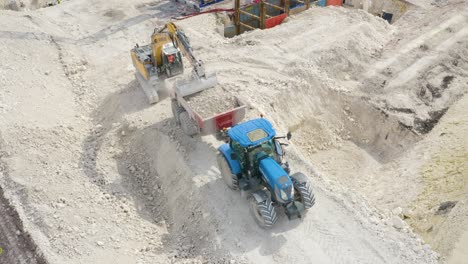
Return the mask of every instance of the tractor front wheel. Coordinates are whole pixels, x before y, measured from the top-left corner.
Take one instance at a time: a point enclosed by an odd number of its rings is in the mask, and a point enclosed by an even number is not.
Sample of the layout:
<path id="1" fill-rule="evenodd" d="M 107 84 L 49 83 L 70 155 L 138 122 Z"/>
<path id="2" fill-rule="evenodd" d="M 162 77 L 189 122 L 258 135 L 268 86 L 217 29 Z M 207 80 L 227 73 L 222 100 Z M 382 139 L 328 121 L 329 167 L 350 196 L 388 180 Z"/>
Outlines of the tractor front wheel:
<path id="1" fill-rule="evenodd" d="M 310 209 L 315 203 L 315 197 L 310 184 L 307 177 L 302 173 L 299 172 L 292 175 L 291 176 L 292 181 L 293 179 L 293 183 L 295 191 L 295 200 L 300 202 L 304 205 L 305 209 Z"/>
<path id="2" fill-rule="evenodd" d="M 272 201 L 269 199 L 263 201 L 259 203 L 254 197 L 250 197 L 250 208 L 255 220 L 259 226 L 265 229 L 271 229 L 273 226 L 277 221 L 277 216 L 275 207 L 273 205 Z"/>
<path id="3" fill-rule="evenodd" d="M 218 152 L 217 158 L 218 166 L 220 170 L 223 179 L 229 188 L 236 190 L 239 188 L 239 184 L 237 175 L 233 174 L 227 161 L 223 154 L 219 153 Z"/>

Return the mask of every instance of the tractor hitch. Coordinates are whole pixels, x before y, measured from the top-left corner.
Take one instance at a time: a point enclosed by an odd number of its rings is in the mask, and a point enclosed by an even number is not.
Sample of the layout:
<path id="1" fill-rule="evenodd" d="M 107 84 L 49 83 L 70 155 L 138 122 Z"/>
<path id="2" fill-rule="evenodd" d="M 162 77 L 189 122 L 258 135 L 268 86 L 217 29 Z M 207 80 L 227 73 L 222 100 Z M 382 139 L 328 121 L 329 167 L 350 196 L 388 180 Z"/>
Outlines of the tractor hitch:
<path id="1" fill-rule="evenodd" d="M 302 203 L 297 201 L 294 201 L 284 206 L 285 210 L 285 212 L 289 220 L 292 220 L 298 218 L 302 218 L 302 212 L 305 211 L 305 207 Z"/>

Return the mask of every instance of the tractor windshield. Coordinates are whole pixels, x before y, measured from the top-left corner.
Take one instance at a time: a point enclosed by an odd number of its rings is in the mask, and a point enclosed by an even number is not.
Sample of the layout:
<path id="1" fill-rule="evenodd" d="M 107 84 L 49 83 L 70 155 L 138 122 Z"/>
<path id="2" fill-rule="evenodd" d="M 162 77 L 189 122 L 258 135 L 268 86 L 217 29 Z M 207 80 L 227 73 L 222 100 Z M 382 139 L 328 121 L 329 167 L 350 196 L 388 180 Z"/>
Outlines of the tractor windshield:
<path id="1" fill-rule="evenodd" d="M 257 154 L 261 152 L 263 152 L 267 155 L 275 159 L 276 161 L 276 157 L 277 153 L 275 150 L 275 146 L 273 142 L 273 140 L 268 140 L 264 142 L 248 149 L 248 155 L 251 166 L 256 166 L 254 165 L 255 163 L 257 158 Z"/>

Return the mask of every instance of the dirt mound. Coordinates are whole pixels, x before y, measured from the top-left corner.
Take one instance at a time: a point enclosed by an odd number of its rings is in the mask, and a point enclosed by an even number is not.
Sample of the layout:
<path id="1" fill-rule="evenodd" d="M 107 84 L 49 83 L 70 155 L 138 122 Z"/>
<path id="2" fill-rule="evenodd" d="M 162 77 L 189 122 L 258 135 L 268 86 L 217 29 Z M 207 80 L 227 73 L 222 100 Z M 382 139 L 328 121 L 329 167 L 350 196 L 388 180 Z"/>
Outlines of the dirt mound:
<path id="1" fill-rule="evenodd" d="M 195 142 L 189 142 L 183 146 L 178 142 L 153 127 L 134 129 L 121 137 L 121 143 L 124 147 L 124 151 L 118 159 L 122 161 L 121 174 L 130 176 L 122 182 L 135 196 L 142 214 L 163 225 L 167 228 L 167 232 L 162 239 L 164 247 L 158 251 L 168 257 L 170 262 L 177 263 L 187 261 L 195 263 L 241 263 L 233 258 L 215 238 L 216 228 L 219 224 L 219 219 L 212 217 L 207 207 L 203 206 L 203 199 L 200 194 L 210 191 L 205 188 L 200 190 L 193 173 L 186 163 L 186 158 L 180 153 L 186 153 Z M 179 131 L 168 130 L 180 137 Z M 174 126 L 166 121 L 164 127 Z M 146 262 L 152 262 L 148 258 Z"/>

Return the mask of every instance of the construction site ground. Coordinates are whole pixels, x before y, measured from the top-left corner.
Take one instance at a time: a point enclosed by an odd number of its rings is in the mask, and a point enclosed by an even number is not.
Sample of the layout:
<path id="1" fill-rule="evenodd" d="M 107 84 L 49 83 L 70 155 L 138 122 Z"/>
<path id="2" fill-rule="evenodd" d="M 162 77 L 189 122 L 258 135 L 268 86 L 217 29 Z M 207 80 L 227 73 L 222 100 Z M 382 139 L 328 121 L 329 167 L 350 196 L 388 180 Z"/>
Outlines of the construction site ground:
<path id="1" fill-rule="evenodd" d="M 249 32 L 229 39 L 219 33 L 221 17 L 215 14 L 201 15 L 176 22 L 190 38 L 196 54 L 205 62 L 207 71 L 216 72 L 221 86 L 210 92 L 208 98 L 240 98 L 249 104 L 246 120 L 264 114 L 283 135 L 290 130 L 293 136 L 286 150 L 292 171 L 303 171 L 310 177 L 317 199 L 316 204 L 303 219 L 290 221 L 282 214 L 276 226 L 268 231 L 259 228 L 249 213 L 247 200 L 223 184 L 216 162 L 216 149 L 222 142 L 212 136 L 188 138 L 174 122 L 169 98 L 150 106 L 135 79 L 129 51 L 137 43 L 146 44 L 154 28 L 163 26 L 170 18 L 188 10 L 184 5 L 168 1 L 70 0 L 51 7 L 23 11 L 0 10 L 0 263 L 363 263 L 464 263 L 468 257 L 468 95 L 468 3 L 464 1 L 411 1 L 407 11 L 394 25 L 361 10 L 338 7 L 314 8 L 288 18 L 276 28 Z"/>

